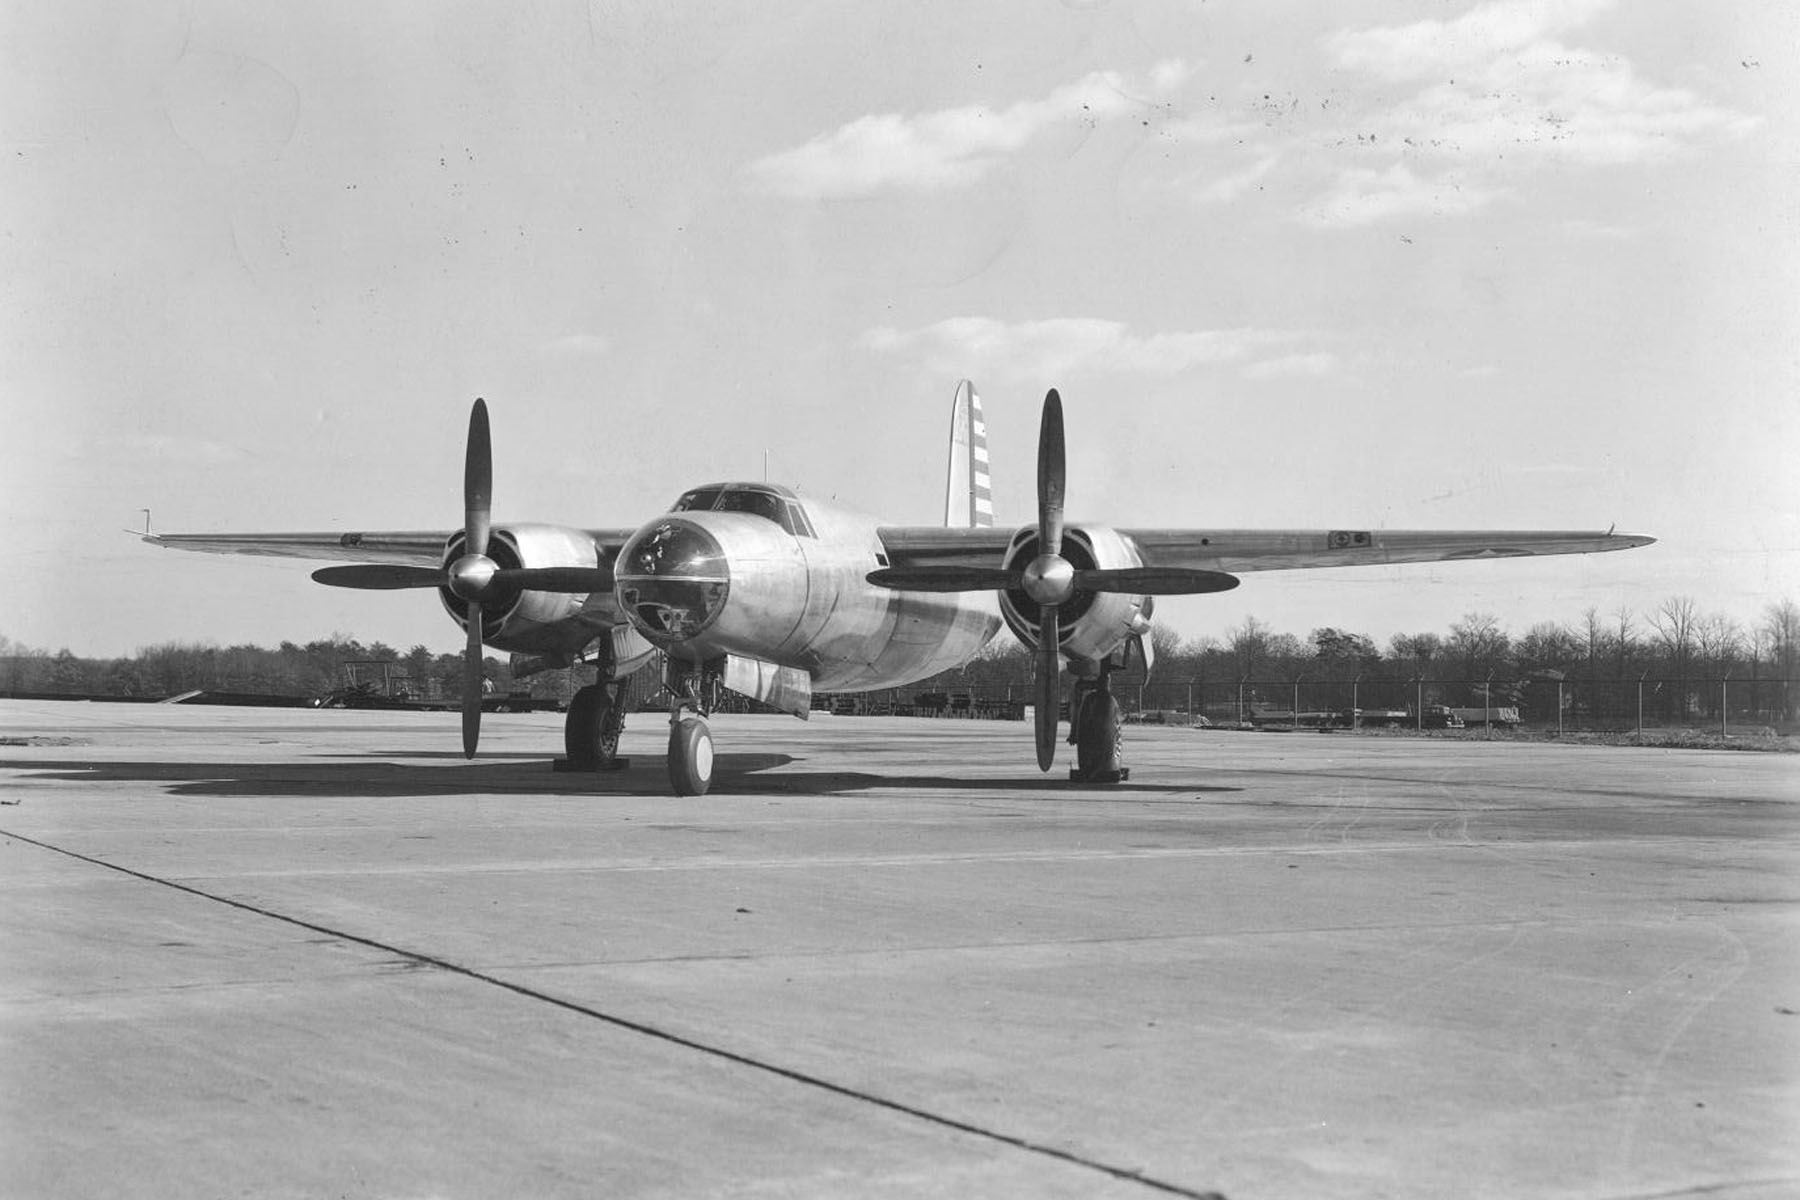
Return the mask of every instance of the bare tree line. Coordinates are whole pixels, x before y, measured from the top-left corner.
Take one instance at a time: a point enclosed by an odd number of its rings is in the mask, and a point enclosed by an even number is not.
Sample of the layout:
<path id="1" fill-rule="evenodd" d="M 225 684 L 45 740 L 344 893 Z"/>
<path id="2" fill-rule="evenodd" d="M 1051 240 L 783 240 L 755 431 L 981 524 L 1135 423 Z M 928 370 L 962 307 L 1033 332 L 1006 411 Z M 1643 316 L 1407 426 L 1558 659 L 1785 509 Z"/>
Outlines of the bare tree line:
<path id="1" fill-rule="evenodd" d="M 1445 632 L 1399 633 L 1380 646 L 1370 636 L 1334 626 L 1315 628 L 1305 638 L 1273 629 L 1252 615 L 1219 637 L 1182 638 L 1161 627 L 1154 632 L 1155 666 L 1147 677 L 1140 668 L 1119 674 L 1114 681 L 1128 707 L 1200 710 L 1204 706 L 1224 707 L 1249 686 L 1253 702 L 1291 707 L 1296 683 L 1321 707 L 1349 707 L 1355 699 L 1369 705 L 1520 703 L 1522 698 L 1606 709 L 1616 714 L 1635 704 L 1641 683 L 1648 685 L 1655 715 L 1672 719 L 1708 718 L 1720 711 L 1720 682 L 1729 682 L 1745 712 L 1783 723 L 1793 719 L 1800 640 L 1800 605 L 1788 599 L 1771 602 L 1750 627 L 1722 614 L 1703 611 L 1691 597 L 1674 595 L 1643 615 L 1624 605 L 1606 612 L 1591 606 L 1573 623 L 1544 621 L 1512 634 L 1489 612 L 1468 612 Z M 925 686 L 1016 691 L 1029 685 L 1032 656 L 1013 642 Z"/>
<path id="2" fill-rule="evenodd" d="M 1473 695 L 1516 701 L 1532 684 L 1558 680 L 1576 695 L 1617 705 L 1640 681 L 1654 680 L 1657 712 L 1670 717 L 1705 717 L 1717 709 L 1713 682 L 1732 681 L 1769 720 L 1792 721 L 1800 641 L 1800 605 L 1787 598 L 1768 603 L 1757 621 L 1747 626 L 1723 614 L 1705 611 L 1689 596 L 1672 596 L 1642 615 L 1624 605 L 1606 612 L 1591 606 L 1572 624 L 1543 620 L 1514 635 L 1490 613 L 1468 612 L 1446 631 L 1394 635 L 1383 647 L 1364 634 L 1334 626 L 1315 627 L 1304 639 L 1249 616 L 1217 637 L 1184 638 L 1162 626 L 1153 633 L 1156 664 L 1147 677 L 1139 667 L 1116 679 L 1123 696 L 1145 707 L 1198 707 L 1193 698 L 1218 704 L 1220 695 L 1254 684 L 1262 702 L 1275 702 L 1274 688 L 1302 684 L 1323 703 L 1348 704 L 1348 684 L 1369 704 L 1404 704 L 1417 697 L 1422 680 L 1440 688 L 1432 702 L 1461 703 Z M 319 696 L 345 683 L 345 663 L 363 660 L 393 661 L 403 667 L 415 698 L 455 697 L 460 686 L 461 656 L 417 645 L 405 653 L 340 634 L 302 645 L 284 641 L 276 648 L 173 642 L 147 647 L 131 656 L 107 659 L 33 649 L 0 635 L 0 693 L 92 695 L 150 700 L 195 690 L 291 697 Z M 1027 694 L 1033 662 L 1025 649 L 1008 638 L 969 664 L 916 688 Z M 558 672 L 531 680 L 533 692 L 553 695 L 569 686 Z M 505 660 L 488 658 L 487 673 L 501 691 L 513 686 Z M 1742 685 L 1768 683 L 1747 694 Z"/>

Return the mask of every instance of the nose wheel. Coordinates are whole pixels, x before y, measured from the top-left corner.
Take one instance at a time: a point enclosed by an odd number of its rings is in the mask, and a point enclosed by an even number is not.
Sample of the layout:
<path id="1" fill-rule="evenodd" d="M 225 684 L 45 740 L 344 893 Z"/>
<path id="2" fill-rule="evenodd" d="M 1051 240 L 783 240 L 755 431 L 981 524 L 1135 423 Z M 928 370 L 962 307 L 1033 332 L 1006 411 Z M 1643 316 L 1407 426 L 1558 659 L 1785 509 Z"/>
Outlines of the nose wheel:
<path id="1" fill-rule="evenodd" d="M 671 722 L 668 756 L 668 772 L 676 796 L 700 796 L 707 793 L 712 779 L 714 760 L 713 740 L 707 721 L 699 715 L 675 715 Z"/>
<path id="2" fill-rule="evenodd" d="M 702 667 L 682 664 L 670 659 L 665 680 L 671 699 L 670 731 L 667 762 L 671 786 L 677 796 L 703 796 L 709 791 L 714 769 L 714 747 L 707 716 L 712 706 L 708 698 L 716 697 L 719 685 L 716 676 Z"/>

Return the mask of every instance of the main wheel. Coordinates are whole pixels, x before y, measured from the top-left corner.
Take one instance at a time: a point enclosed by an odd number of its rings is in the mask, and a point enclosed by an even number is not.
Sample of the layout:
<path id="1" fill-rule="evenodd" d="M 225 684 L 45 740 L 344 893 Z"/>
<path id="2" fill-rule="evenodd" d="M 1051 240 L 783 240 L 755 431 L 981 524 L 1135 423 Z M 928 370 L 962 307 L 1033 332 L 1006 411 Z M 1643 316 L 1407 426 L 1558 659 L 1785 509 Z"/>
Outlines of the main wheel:
<path id="1" fill-rule="evenodd" d="M 1088 694 L 1080 705 L 1075 721 L 1075 739 L 1077 746 L 1076 778 L 1088 782 L 1118 782 L 1122 777 L 1120 742 L 1121 712 L 1117 701 L 1110 693 L 1096 690 Z"/>
<path id="2" fill-rule="evenodd" d="M 604 685 L 596 684 L 581 688 L 573 695 L 565 720 L 565 751 L 571 767 L 575 769 L 591 770 L 611 761 L 617 754 L 620 726 L 611 695 Z"/>
<path id="3" fill-rule="evenodd" d="M 707 793 L 713 775 L 714 755 L 713 741 L 707 723 L 699 717 L 684 717 L 672 726 L 669 743 L 668 766 L 670 780 L 676 796 L 700 796 Z"/>

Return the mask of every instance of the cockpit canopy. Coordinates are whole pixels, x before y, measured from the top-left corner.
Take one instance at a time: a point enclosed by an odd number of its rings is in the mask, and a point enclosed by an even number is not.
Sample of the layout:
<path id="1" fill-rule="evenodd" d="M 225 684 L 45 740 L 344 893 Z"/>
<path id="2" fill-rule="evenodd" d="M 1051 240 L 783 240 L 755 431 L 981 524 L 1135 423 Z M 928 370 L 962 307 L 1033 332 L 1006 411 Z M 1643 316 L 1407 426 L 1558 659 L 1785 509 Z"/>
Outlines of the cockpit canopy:
<path id="1" fill-rule="evenodd" d="M 724 483 L 703 486 L 684 493 L 669 510 L 674 513 L 708 511 L 747 513 L 771 521 L 794 536 L 813 538 L 816 534 L 804 508 L 791 490 L 778 485 L 758 483 Z"/>

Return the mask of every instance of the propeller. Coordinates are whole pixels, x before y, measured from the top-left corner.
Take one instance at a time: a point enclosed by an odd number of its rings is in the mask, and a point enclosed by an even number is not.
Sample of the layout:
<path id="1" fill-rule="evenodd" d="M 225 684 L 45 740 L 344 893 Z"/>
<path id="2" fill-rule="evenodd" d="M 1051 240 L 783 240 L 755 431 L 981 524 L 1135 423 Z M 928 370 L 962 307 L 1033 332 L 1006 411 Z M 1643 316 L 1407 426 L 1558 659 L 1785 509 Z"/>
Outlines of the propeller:
<path id="1" fill-rule="evenodd" d="M 1021 590 L 1040 608 L 1035 689 L 1035 740 L 1039 768 L 1048 771 L 1054 760 L 1060 703 L 1060 607 L 1081 593 L 1130 593 L 1144 596 L 1212 593 L 1234 589 L 1240 581 L 1229 573 L 1202 569 L 1171 567 L 1078 568 L 1062 555 L 1066 477 L 1066 449 L 1061 399 L 1054 388 L 1047 393 L 1041 417 L 1038 454 L 1038 556 L 1022 568 L 942 566 L 884 568 L 867 574 L 869 583 L 898 590 L 942 593 L 991 590 Z"/>
<path id="2" fill-rule="evenodd" d="M 484 400 L 477 397 L 471 411 L 465 457 L 464 487 L 463 554 L 442 568 L 391 564 L 355 564 L 322 568 L 312 573 L 314 581 L 330 586 L 363 590 L 446 589 L 465 602 L 467 627 L 462 694 L 462 731 L 465 756 L 472 758 L 478 745 L 483 681 L 483 606 L 502 608 L 522 590 L 573 593 L 610 592 L 614 586 L 613 572 L 607 567 L 502 567 L 487 555 L 491 536 L 492 452 L 488 412 Z"/>
<path id="3" fill-rule="evenodd" d="M 491 585 L 497 566 L 486 556 L 491 530 L 492 458 L 489 419 L 484 399 L 478 397 L 472 406 L 465 456 L 464 491 L 464 555 L 447 567 L 448 587 L 467 602 L 466 619 L 467 634 L 462 695 L 462 741 L 465 758 L 473 759 L 478 744 L 484 677 L 482 655 L 483 633 L 482 597 Z"/>

